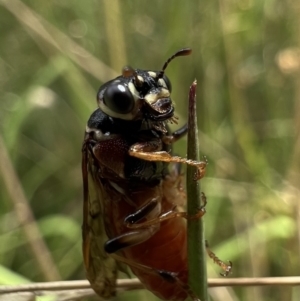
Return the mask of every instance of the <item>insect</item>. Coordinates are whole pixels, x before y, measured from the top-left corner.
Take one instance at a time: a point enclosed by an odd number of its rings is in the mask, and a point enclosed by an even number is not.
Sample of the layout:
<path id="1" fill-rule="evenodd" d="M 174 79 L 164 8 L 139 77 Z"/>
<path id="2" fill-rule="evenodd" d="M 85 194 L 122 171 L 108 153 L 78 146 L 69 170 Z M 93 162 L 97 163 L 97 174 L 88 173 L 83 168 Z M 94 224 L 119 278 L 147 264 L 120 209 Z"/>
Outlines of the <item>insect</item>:
<path id="1" fill-rule="evenodd" d="M 124 265 L 128 265 L 145 287 L 164 300 L 183 300 L 190 296 L 196 301 L 187 284 L 187 245 L 186 224 L 184 218 L 188 218 L 186 212 L 179 212 L 176 206 L 184 202 L 185 195 L 181 183 L 182 177 L 177 167 L 182 162 L 196 167 L 198 180 L 205 175 L 206 161 L 193 161 L 170 154 L 172 144 L 187 133 L 187 124 L 173 133 L 168 129 L 168 122 L 176 123 L 171 95 L 171 84 L 164 72 L 168 65 L 175 57 L 189 55 L 192 50 L 187 48 L 178 51 L 167 60 L 160 71 L 139 70 L 128 67 L 123 68 L 122 75 L 102 85 L 97 94 L 98 107 L 89 118 L 86 128 L 82 151 L 82 167 L 84 194 L 83 215 L 83 255 L 87 277 L 96 293 L 105 299 L 115 295 L 117 271 L 124 270 Z M 196 217 L 201 217 L 205 211 L 202 207 Z M 173 169 L 169 171 L 169 163 L 173 163 Z"/>

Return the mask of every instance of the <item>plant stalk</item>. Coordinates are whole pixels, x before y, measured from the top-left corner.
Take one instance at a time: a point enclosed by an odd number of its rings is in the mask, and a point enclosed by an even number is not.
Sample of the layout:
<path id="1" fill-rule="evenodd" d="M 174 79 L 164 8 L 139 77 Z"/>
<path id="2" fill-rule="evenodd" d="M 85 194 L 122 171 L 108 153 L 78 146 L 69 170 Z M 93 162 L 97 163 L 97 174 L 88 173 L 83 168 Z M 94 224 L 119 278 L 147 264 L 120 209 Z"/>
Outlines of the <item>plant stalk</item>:
<path id="1" fill-rule="evenodd" d="M 189 219 L 187 227 L 188 251 L 189 286 L 195 295 L 202 301 L 208 301 L 207 282 L 206 257 L 204 229 L 204 225 L 203 218 L 198 219 Z M 196 90 L 197 82 L 196 79 L 190 87 L 189 96 L 188 140 L 187 155 L 188 158 L 194 160 L 199 161 L 199 145 L 197 121 L 196 106 Z M 195 167 L 187 166 L 187 181 L 186 185 L 187 191 L 187 211 L 189 216 L 192 216 L 196 214 L 201 206 L 201 200 L 200 181 L 195 181 L 195 175 L 196 171 Z"/>

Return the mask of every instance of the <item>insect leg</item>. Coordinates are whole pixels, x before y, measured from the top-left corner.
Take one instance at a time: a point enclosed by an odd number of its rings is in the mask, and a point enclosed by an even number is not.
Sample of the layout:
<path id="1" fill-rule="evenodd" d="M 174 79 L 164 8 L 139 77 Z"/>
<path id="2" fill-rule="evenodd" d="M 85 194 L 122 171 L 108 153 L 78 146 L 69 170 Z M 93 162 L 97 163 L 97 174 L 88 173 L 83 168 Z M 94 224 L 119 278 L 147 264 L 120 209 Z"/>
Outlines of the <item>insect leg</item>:
<path id="1" fill-rule="evenodd" d="M 156 141 L 137 143 L 131 146 L 129 150 L 129 155 L 141 159 L 148 161 L 156 161 L 180 163 L 188 164 L 197 168 L 197 172 L 195 176 L 195 180 L 201 179 L 205 174 L 205 169 L 208 161 L 197 161 L 177 156 L 173 156 L 167 152 L 159 150 L 160 142 Z"/>
<path id="2" fill-rule="evenodd" d="M 105 252 L 111 254 L 121 250 L 132 246 L 137 245 L 147 240 L 151 237 L 159 230 L 160 226 L 161 225 L 158 224 L 154 225 L 149 225 L 151 226 L 143 229 L 138 229 L 134 231 L 127 232 L 118 236 L 107 241 L 104 246 Z"/>
<path id="3" fill-rule="evenodd" d="M 185 135 L 187 134 L 188 130 L 188 124 L 186 123 L 185 125 L 177 130 L 172 134 L 173 138 L 173 142 L 175 142 L 181 138 Z"/>
<path id="4" fill-rule="evenodd" d="M 162 137 L 163 142 L 167 144 L 171 144 L 175 142 L 181 138 L 185 135 L 187 134 L 188 128 L 188 124 L 185 124 L 185 125 L 177 130 L 171 135 L 169 135 Z"/>
<path id="5" fill-rule="evenodd" d="M 143 206 L 140 208 L 135 212 L 127 216 L 124 221 L 126 225 L 127 223 L 132 224 L 133 224 L 148 216 L 149 218 L 150 213 L 154 211 L 154 209 L 156 209 L 159 204 L 158 203 L 158 198 L 153 198 Z"/>
<path id="6" fill-rule="evenodd" d="M 207 252 L 209 257 L 224 270 L 224 273 L 220 273 L 220 275 L 225 277 L 228 276 L 231 271 L 232 267 L 232 263 L 230 260 L 228 264 L 227 264 L 218 258 L 215 254 L 215 253 L 210 250 L 209 246 L 207 241 L 205 241 L 206 249 Z"/>
<path id="7" fill-rule="evenodd" d="M 150 267 L 130 260 L 122 256 L 115 254 L 111 254 L 110 256 L 116 260 L 124 263 L 130 266 L 130 267 L 138 269 L 146 273 L 151 274 L 162 277 L 165 281 L 179 285 L 190 297 L 193 301 L 202 301 L 196 297 L 190 288 L 188 284 L 181 281 L 178 277 L 177 273 L 164 270 L 161 270 Z"/>
<path id="8" fill-rule="evenodd" d="M 125 220 L 126 226 L 131 229 L 135 229 L 146 228 L 170 219 L 177 218 L 194 219 L 198 219 L 202 217 L 205 213 L 206 212 L 205 208 L 206 204 L 206 197 L 204 193 L 203 192 L 201 196 L 203 204 L 202 206 L 201 206 L 196 214 L 192 216 L 189 216 L 187 212 L 181 212 L 175 211 L 175 206 L 173 210 L 166 212 L 165 212 L 158 216 L 140 223 L 136 223 L 137 221 L 131 218 L 132 216 L 133 215 L 129 215 Z"/>
<path id="9" fill-rule="evenodd" d="M 118 251 L 141 243 L 147 240 L 151 237 L 158 231 L 160 227 L 160 223 L 156 223 L 148 226 L 142 229 L 137 229 L 137 230 L 124 233 L 116 237 L 111 239 L 106 242 L 104 248 L 107 253 L 114 253 Z M 126 217 L 124 223 L 127 224 L 135 223 L 142 219 L 146 217 L 150 218 L 153 216 L 158 215 L 161 209 L 160 198 L 155 196 L 148 201 L 141 207 L 135 212 L 131 214 Z"/>
<path id="10" fill-rule="evenodd" d="M 151 237 L 158 231 L 160 227 L 160 223 L 167 220 L 180 217 L 187 219 L 197 219 L 202 217 L 205 213 L 206 198 L 203 192 L 202 194 L 202 200 L 204 205 L 200 207 L 198 212 L 194 216 L 189 216 L 187 212 L 179 212 L 174 209 L 167 212 L 163 213 L 156 217 L 152 218 L 140 223 L 138 221 L 149 216 L 160 204 L 156 198 L 151 199 L 148 203 L 139 209 L 134 213 L 127 216 L 124 221 L 127 227 L 131 229 L 135 229 L 135 231 L 130 231 L 109 240 L 105 244 L 104 248 L 107 253 L 114 253 L 118 251 L 141 243 L 147 240 Z"/>

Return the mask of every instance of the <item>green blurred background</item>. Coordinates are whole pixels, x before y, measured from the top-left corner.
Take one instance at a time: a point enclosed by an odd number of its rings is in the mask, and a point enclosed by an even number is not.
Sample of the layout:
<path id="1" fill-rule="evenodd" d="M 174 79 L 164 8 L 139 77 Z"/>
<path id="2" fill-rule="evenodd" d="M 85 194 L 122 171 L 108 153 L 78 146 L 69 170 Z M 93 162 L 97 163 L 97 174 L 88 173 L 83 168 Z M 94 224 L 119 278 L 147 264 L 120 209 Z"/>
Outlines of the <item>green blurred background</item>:
<path id="1" fill-rule="evenodd" d="M 299 190 L 300 176 L 300 4 L 299 0 L 261 0 L 127 1 L 107 0 L 74 1 L 69 0 L 39 1 L 0 0 L 0 158 L 1 162 L 0 195 L 0 284 L 13 284 L 39 281 L 84 279 L 81 250 L 82 189 L 81 170 L 81 147 L 86 121 L 96 106 L 95 95 L 99 86 L 119 73 L 123 65 L 129 64 L 135 68 L 159 70 L 169 56 L 182 47 L 193 47 L 192 56 L 176 59 L 166 70 L 173 86 L 173 97 L 181 124 L 187 121 L 187 95 L 189 86 L 196 77 L 198 81 L 198 111 L 201 155 L 206 155 L 209 161 L 207 175 L 201 182 L 208 199 L 207 212 L 205 216 L 206 234 L 211 247 L 221 259 L 234 261 L 233 277 L 295 276 L 300 274 L 299 254 L 300 240 L 299 228 L 300 222 Z M 278 287 L 253 288 L 215 288 L 209 290 L 212 300 L 300 300 L 300 288 Z M 158 300 L 145 290 L 117 295 L 116 300 Z M 186 139 L 175 146 L 175 152 L 184 157 L 186 152 Z M 219 268 L 208 261 L 208 273 L 210 277 L 218 277 Z"/>

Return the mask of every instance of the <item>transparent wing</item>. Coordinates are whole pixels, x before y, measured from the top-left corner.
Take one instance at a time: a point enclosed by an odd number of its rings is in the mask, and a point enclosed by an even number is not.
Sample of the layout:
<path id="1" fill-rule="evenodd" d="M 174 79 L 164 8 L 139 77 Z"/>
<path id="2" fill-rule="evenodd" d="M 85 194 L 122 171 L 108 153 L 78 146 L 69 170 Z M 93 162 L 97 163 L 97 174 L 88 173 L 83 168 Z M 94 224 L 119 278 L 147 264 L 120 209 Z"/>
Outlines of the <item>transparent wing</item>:
<path id="1" fill-rule="evenodd" d="M 88 142 L 83 145 L 82 164 L 83 186 L 84 192 L 82 236 L 83 238 L 83 255 L 87 278 L 91 284 L 96 293 L 103 298 L 109 298 L 115 295 L 116 290 L 117 268 L 116 261 L 109 256 L 107 254 L 104 250 L 104 243 L 108 240 L 105 230 L 103 219 L 103 199 L 104 193 L 101 181 L 97 175 L 97 166 L 94 161 L 93 157 L 88 148 Z"/>

